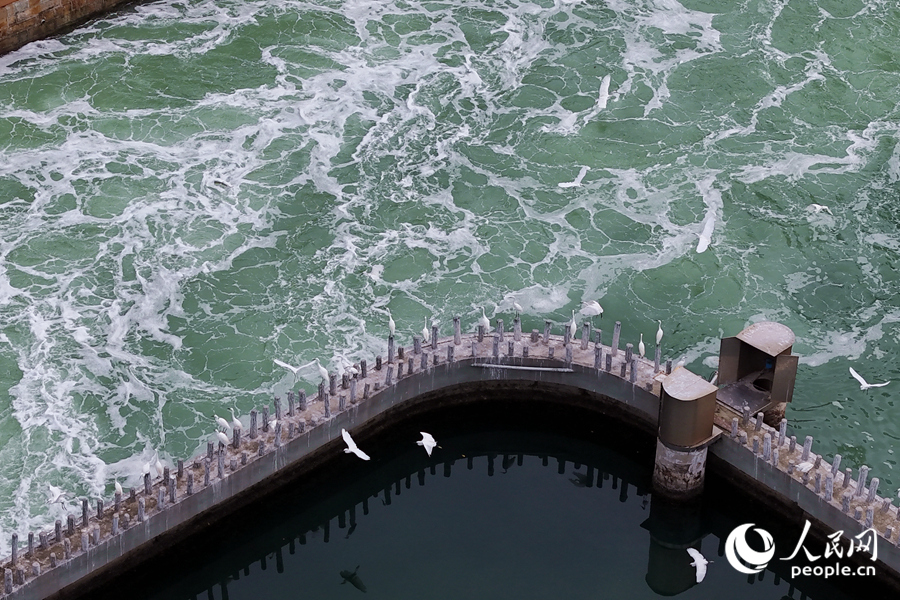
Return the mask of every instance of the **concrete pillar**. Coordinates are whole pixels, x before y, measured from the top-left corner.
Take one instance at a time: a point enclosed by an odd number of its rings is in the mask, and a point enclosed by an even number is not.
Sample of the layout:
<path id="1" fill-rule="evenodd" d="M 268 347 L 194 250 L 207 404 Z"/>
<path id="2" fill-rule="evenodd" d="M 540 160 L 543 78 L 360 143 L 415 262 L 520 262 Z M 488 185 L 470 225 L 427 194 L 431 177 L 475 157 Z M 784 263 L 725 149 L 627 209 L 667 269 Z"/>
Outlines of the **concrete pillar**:
<path id="1" fill-rule="evenodd" d="M 660 414 L 657 446 L 653 477 L 653 490 L 666 497 L 682 500 L 697 496 L 702 492 L 705 474 L 708 445 L 713 436 L 713 416 L 715 411 L 717 387 L 684 368 L 676 370 L 663 381 L 660 394 Z"/>

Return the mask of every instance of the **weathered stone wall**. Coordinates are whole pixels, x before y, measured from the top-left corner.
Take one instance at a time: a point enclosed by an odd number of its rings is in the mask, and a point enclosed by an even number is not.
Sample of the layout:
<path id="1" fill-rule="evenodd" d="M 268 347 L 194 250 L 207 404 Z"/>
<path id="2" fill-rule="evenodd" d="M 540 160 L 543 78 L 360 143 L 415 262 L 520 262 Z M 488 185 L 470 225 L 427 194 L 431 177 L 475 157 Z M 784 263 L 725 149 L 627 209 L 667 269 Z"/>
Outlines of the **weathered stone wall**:
<path id="1" fill-rule="evenodd" d="M 93 16 L 103 13 L 124 2 L 124 0 L 0 0 L 0 55 L 17 49 L 32 41 L 45 38 L 73 27 Z"/>

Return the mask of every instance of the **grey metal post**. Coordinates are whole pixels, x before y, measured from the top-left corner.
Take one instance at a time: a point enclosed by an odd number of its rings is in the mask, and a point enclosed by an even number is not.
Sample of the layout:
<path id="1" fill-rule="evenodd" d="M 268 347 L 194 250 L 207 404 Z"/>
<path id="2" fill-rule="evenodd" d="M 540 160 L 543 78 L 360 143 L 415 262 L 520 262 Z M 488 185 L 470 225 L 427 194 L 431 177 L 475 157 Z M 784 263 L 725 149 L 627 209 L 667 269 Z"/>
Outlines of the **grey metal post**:
<path id="1" fill-rule="evenodd" d="M 432 323 L 432 331 L 431 338 L 432 350 L 436 352 L 438 345 L 438 336 L 439 332 L 438 330 L 438 326 Z"/>
<path id="2" fill-rule="evenodd" d="M 551 320 L 545 320 L 545 326 L 543 336 L 543 343 L 548 345 L 552 324 Z"/>
<path id="3" fill-rule="evenodd" d="M 422 339 L 417 335 L 413 337 L 413 353 L 416 355 L 420 354 L 422 350 Z"/>
<path id="4" fill-rule="evenodd" d="M 590 334 L 591 326 L 589 322 L 584 322 L 582 327 L 581 350 L 587 350 L 590 339 Z"/>
<path id="5" fill-rule="evenodd" d="M 477 339 L 478 343 L 482 343 L 484 338 L 485 333 L 484 328 L 480 323 L 477 327 Z"/>
<path id="6" fill-rule="evenodd" d="M 394 336 L 390 335 L 388 338 L 388 349 L 387 362 L 390 363 L 394 362 Z"/>
<path id="7" fill-rule="evenodd" d="M 250 413 L 250 439 L 256 439 L 258 435 L 257 426 L 257 412 L 254 408 Z"/>
<path id="8" fill-rule="evenodd" d="M 522 332 L 521 327 L 521 322 L 519 317 L 515 317 L 513 323 L 513 337 L 515 342 L 521 342 L 521 336 Z"/>
<path id="9" fill-rule="evenodd" d="M 454 329 L 454 345 L 461 345 L 461 325 L 460 316 L 453 317 Z"/>
<path id="10" fill-rule="evenodd" d="M 498 319 L 497 322 L 497 326 L 496 331 L 499 335 L 499 339 L 501 342 L 504 341 L 504 323 L 503 319 Z"/>

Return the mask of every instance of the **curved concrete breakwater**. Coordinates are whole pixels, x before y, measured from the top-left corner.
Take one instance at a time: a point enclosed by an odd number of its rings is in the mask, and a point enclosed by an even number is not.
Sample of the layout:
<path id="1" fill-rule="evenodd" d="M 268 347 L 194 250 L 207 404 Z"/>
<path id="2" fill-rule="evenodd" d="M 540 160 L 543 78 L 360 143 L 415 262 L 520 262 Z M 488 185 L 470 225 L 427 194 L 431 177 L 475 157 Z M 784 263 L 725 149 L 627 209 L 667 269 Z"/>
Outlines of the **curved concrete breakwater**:
<path id="1" fill-rule="evenodd" d="M 542 331 L 523 336 L 517 318 L 509 334 L 499 320 L 495 332 L 463 335 L 456 316 L 453 337 L 439 338 L 434 326 L 427 346 L 414 337 L 412 348 L 396 347 L 394 338 L 388 339 L 387 356 L 359 362 L 357 374 L 330 375 L 315 397 L 289 393 L 286 404 L 276 397 L 271 415 L 268 406 L 250 413 L 250 427 L 234 431 L 229 445 L 209 443 L 205 454 L 182 461 L 154 481 L 146 474 L 143 485 L 109 499 L 81 499 L 81 513 L 56 522 L 55 530 L 28 535 L 27 541 L 12 537 L 12 555 L 3 560 L 3 597 L 36 599 L 77 594 L 161 551 L 166 545 L 188 536 L 258 497 L 275 482 L 284 481 L 342 451 L 341 429 L 349 429 L 362 448 L 368 435 L 389 427 L 392 413 L 412 407 L 425 411 L 452 396 L 454 402 L 464 402 L 466 396 L 490 395 L 492 389 L 550 392 L 565 389 L 568 400 L 627 421 L 658 436 L 653 483 L 655 492 L 680 500 L 701 494 L 708 454 L 727 476 L 746 484 L 748 492 L 768 500 L 773 506 L 799 508 L 820 537 L 840 531 L 848 539 L 871 530 L 877 537 L 877 573 L 881 582 L 900 582 L 900 520 L 889 499 L 878 496 L 878 478 L 868 479 L 868 467 L 841 469 L 839 454 L 829 460 L 812 452 L 812 437 L 801 443 L 787 433 L 784 406 L 790 399 L 797 359 L 789 354 L 794 335 L 786 327 L 773 323 L 756 324 L 722 343 L 719 388 L 671 362 L 662 363 L 659 347 L 652 362 L 636 355 L 630 343 L 619 349 L 621 326 L 617 321 L 610 345 L 602 345 L 603 333 L 584 322 L 579 340 L 566 326 L 563 335 L 552 335 L 549 320 Z"/>

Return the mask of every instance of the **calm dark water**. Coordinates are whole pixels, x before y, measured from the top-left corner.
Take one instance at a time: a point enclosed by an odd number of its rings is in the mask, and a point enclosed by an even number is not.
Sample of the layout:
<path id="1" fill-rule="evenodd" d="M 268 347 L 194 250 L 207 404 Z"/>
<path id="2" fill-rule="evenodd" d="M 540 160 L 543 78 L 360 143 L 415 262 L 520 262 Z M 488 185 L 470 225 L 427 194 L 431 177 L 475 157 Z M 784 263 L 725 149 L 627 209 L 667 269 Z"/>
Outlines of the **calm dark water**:
<path id="1" fill-rule="evenodd" d="M 374 457 L 369 464 L 342 453 L 316 474 L 296 482 L 248 512 L 214 525 L 168 565 L 153 568 L 146 597 L 153 599 L 342 599 L 649 598 L 661 597 L 759 599 L 852 597 L 819 581 L 798 582 L 797 588 L 769 570 L 756 577 L 739 574 L 720 554 L 720 539 L 741 522 L 766 523 L 766 513 L 730 515 L 716 509 L 723 502 L 716 491 L 707 494 L 706 503 L 682 509 L 652 498 L 649 492 L 653 445 L 629 433 L 594 429 L 590 422 L 581 422 L 573 437 L 522 426 L 482 425 L 477 431 L 433 418 L 427 422 L 407 422 L 376 438 L 363 438 L 359 445 Z M 706 580 L 696 585 L 685 545 L 698 547 L 711 562 Z M 441 445 L 430 459 L 414 442 L 420 428 L 432 430 Z M 340 572 L 355 572 L 366 593 L 344 581 Z M 627 451 L 618 452 L 600 443 L 606 440 Z"/>

